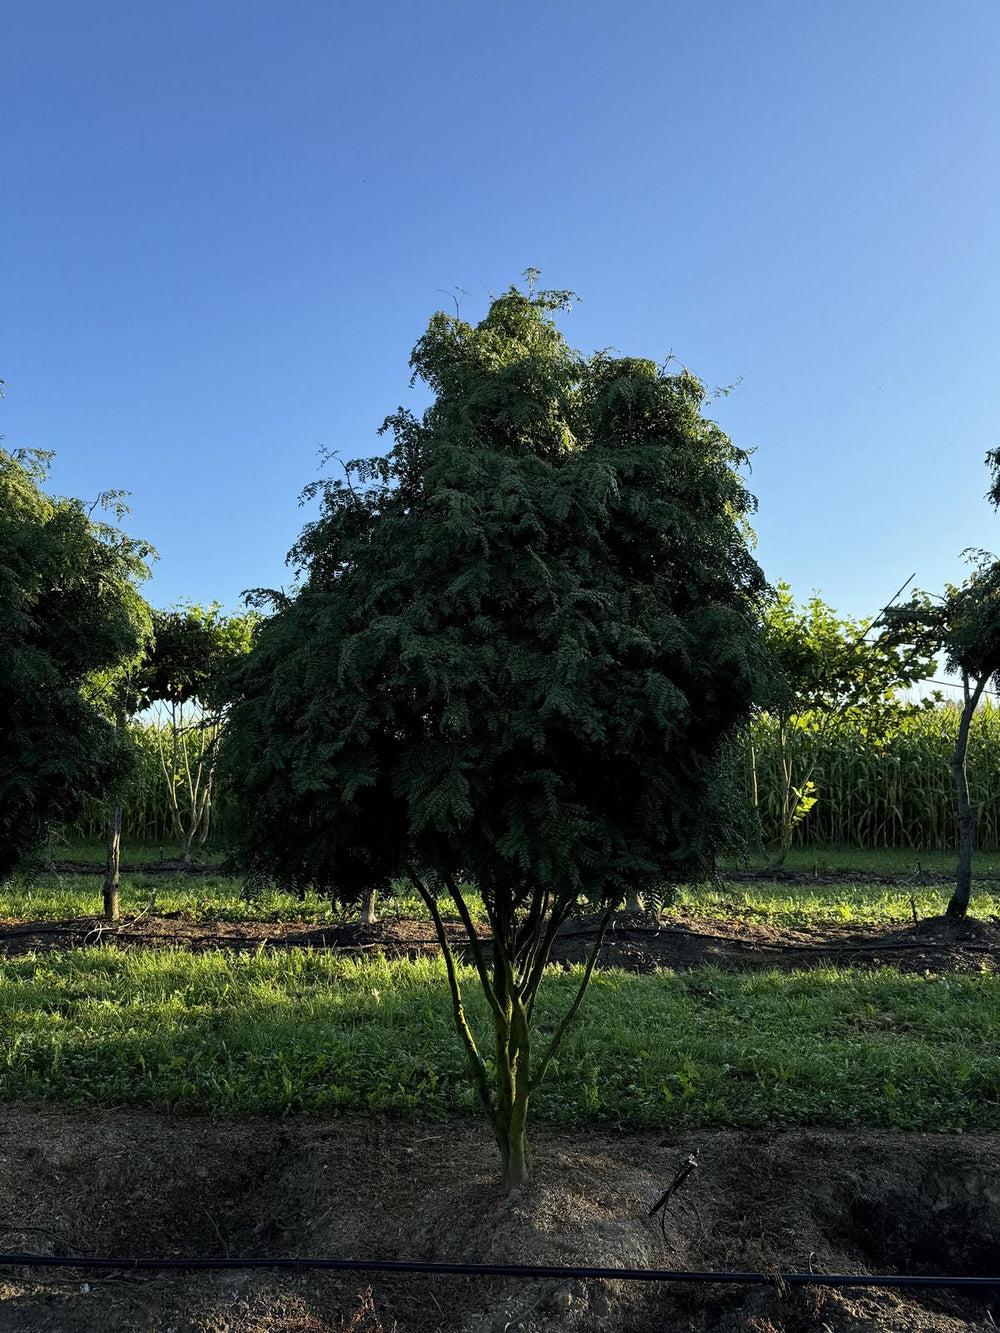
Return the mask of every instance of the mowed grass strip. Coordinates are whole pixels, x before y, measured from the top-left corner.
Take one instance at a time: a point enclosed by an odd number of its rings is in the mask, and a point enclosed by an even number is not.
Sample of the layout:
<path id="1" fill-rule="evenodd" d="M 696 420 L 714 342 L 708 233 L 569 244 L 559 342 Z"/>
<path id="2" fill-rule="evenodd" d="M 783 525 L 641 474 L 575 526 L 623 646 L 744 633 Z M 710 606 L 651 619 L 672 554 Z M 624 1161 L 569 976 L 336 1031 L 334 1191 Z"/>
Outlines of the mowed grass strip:
<path id="1" fill-rule="evenodd" d="M 769 882 L 727 882 L 682 886 L 666 910 L 704 919 L 735 919 L 800 929 L 832 923 L 857 925 L 910 922 L 914 905 L 920 918 L 943 914 L 950 897 L 949 885 L 882 886 L 845 880 L 834 884 L 793 884 Z M 243 922 L 250 921 L 334 924 L 356 919 L 356 910 L 331 905 L 329 900 L 311 892 L 302 898 L 268 888 L 247 899 L 240 880 L 218 876 L 125 876 L 120 891 L 122 914 L 130 918 L 148 910 L 193 921 Z M 32 882 L 14 883 L 0 887 L 0 917 L 9 920 L 58 920 L 91 916 L 101 912 L 100 879 L 92 876 L 41 876 Z M 427 908 L 405 881 L 397 882 L 394 896 L 380 899 L 380 913 L 428 920 Z M 980 882 L 974 889 L 971 915 L 985 918 L 1000 914 L 1000 882 Z M 469 903 L 474 919 L 482 922 L 484 915 L 478 894 L 470 890 Z M 445 919 L 458 922 L 458 912 L 447 896 L 440 901 Z"/>
<path id="2" fill-rule="evenodd" d="M 314 954 L 242 955 L 87 951 L 23 958 L 0 967 L 0 1098 L 112 1104 L 156 1103 L 226 1114 L 351 1110 L 438 1117 L 476 1112 L 454 1031 L 441 961 L 360 961 Z M 1000 980 L 988 974 L 933 977 L 827 969 L 796 973 L 727 974 L 709 968 L 686 974 L 600 973 L 535 1105 L 535 1119 L 552 1125 L 639 1128 L 705 1125 L 755 1126 L 805 1124 L 890 1126 L 926 1130 L 1000 1129 Z M 553 971 L 544 981 L 536 1013 L 542 1037 L 571 1000 L 580 973 Z M 488 1028 L 473 976 L 466 972 L 468 1007 L 480 1033 Z"/>
<path id="3" fill-rule="evenodd" d="M 834 924 L 858 926 L 912 922 L 914 909 L 921 920 L 945 913 L 951 896 L 951 885 L 884 886 L 846 881 L 833 884 L 787 884 L 767 882 L 724 882 L 681 887 L 667 913 L 681 911 L 696 918 L 765 922 L 772 926 L 798 929 Z M 1000 883 L 979 884 L 974 889 L 970 912 L 972 917 L 989 918 L 1000 914 Z"/>

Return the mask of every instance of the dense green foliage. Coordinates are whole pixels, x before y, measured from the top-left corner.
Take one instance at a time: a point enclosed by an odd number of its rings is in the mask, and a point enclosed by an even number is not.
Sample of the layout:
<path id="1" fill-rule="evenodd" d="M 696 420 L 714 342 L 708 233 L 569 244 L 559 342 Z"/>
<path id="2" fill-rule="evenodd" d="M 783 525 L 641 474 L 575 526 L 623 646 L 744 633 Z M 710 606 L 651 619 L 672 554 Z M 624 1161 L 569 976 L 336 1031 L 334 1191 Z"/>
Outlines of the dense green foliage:
<path id="1" fill-rule="evenodd" d="M 80 1104 L 160 1103 L 232 1114 L 341 1110 L 441 1117 L 477 1109 L 447 1019 L 445 969 L 441 961 L 360 961 L 307 953 L 242 955 L 89 951 L 11 961 L 0 978 L 0 1024 L 7 1035 L 0 1064 L 0 1099 L 50 1098 Z M 550 1124 L 618 1129 L 713 1125 L 879 1125 L 922 1130 L 1000 1129 L 1000 978 L 987 974 L 919 976 L 822 968 L 794 974 L 724 972 L 705 967 L 687 975 L 598 973 L 588 1007 L 565 1041 L 537 1100 L 537 1116 Z M 579 969 L 553 975 L 538 1001 L 538 1022 L 552 1026 L 580 983 Z M 487 1021 L 485 1000 L 473 992 L 469 1002 L 473 1022 Z"/>
<path id="2" fill-rule="evenodd" d="M 150 612 L 135 586 L 148 575 L 149 547 L 94 517 L 81 500 L 51 497 L 44 492 L 48 455 L 30 451 L 0 452 L 0 880 L 40 843 L 52 821 L 73 820 L 89 797 L 99 797 L 123 779 L 131 760 L 131 747 L 109 718 L 115 683 L 139 657 L 150 635 Z"/>
<path id="3" fill-rule="evenodd" d="M 797 771 L 811 770 L 818 801 L 807 819 L 796 824 L 793 849 L 837 845 L 873 850 L 888 848 L 953 852 L 955 840 L 955 797 L 951 766 L 959 718 L 957 706 L 945 704 L 904 717 L 889 735 L 878 739 L 849 717 L 822 731 L 812 722 L 787 734 L 786 745 Z M 172 806 L 163 780 L 160 743 L 150 724 L 129 725 L 139 760 L 124 790 L 126 840 L 164 848 L 174 837 Z M 972 801 L 975 808 L 978 845 L 981 850 L 1000 850 L 1000 712 L 987 697 L 972 719 L 968 760 Z M 775 720 L 759 715 L 737 752 L 734 780 L 752 796 L 755 764 L 760 816 L 765 839 L 777 841 L 780 826 L 783 778 Z M 107 812 L 104 805 L 94 803 L 66 830 L 69 838 L 101 839 Z M 200 763 L 202 734 L 196 730 L 183 734 L 192 770 Z M 217 780 L 215 803 L 225 805 L 225 787 Z"/>
<path id="4" fill-rule="evenodd" d="M 435 396 L 421 420 L 402 410 L 385 423 L 396 441 L 387 457 L 350 463 L 346 477 L 317 486 L 323 509 L 293 552 L 304 578 L 300 592 L 261 627 L 254 651 L 231 675 L 232 709 L 223 740 L 223 769 L 238 817 L 234 840 L 241 862 L 287 883 L 312 884 L 351 898 L 405 872 L 436 916 L 435 895 L 446 888 L 461 909 L 460 876 L 473 881 L 483 898 L 493 945 L 489 968 L 473 937 L 478 975 L 493 1018 L 494 1057 L 489 1067 L 467 1020 L 444 935 L 456 1022 L 474 1083 L 499 1143 L 508 1185 L 527 1179 L 524 1132 L 527 1105 L 583 995 L 578 995 L 532 1068 L 530 1020 L 554 933 L 578 903 L 612 904 L 703 869 L 731 827 L 736 792 L 723 767 L 728 745 L 761 692 L 765 669 L 759 626 L 764 580 L 747 547 L 746 518 L 753 505 L 737 469 L 746 458 L 702 412 L 705 391 L 689 373 L 672 374 L 646 360 L 572 353 L 553 322 L 567 294 L 509 291 L 476 327 L 438 313 L 416 347 L 410 363 Z"/>
<path id="5" fill-rule="evenodd" d="M 438 314 L 416 348 L 412 364 L 436 395 L 422 421 L 402 411 L 386 422 L 396 441 L 388 457 L 352 464 L 353 481 L 325 483 L 322 518 L 307 528 L 294 554 L 306 576 L 300 594 L 262 626 L 256 648 L 236 675 L 222 768 L 244 815 L 238 835 L 243 856 L 281 877 L 350 891 L 417 863 L 445 879 L 466 872 L 489 898 L 518 911 L 543 898 L 558 915 L 579 898 L 615 899 L 638 885 L 691 873 L 717 838 L 728 793 L 716 782 L 720 746 L 746 716 L 757 687 L 757 609 L 764 582 L 746 547 L 742 520 L 752 504 L 735 469 L 744 457 L 701 413 L 703 390 L 689 374 L 666 374 L 650 362 L 598 354 L 586 362 L 568 349 L 548 315 L 561 300 L 510 292 L 476 328 Z"/>
<path id="6" fill-rule="evenodd" d="M 160 703 L 178 706 L 194 702 L 204 709 L 218 704 L 215 693 L 220 678 L 231 662 L 249 650 L 258 616 L 253 612 L 226 616 L 220 603 L 212 603 L 206 606 L 185 603 L 177 607 L 153 612 L 153 639 L 133 678 L 136 694 L 135 711 Z"/>

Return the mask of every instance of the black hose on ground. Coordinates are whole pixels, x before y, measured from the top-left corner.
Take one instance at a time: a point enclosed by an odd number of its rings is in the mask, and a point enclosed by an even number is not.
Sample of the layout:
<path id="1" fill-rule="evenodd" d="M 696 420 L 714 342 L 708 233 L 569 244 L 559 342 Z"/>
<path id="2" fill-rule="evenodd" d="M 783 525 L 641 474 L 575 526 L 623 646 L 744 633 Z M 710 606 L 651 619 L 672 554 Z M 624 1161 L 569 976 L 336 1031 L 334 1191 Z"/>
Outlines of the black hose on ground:
<path id="1" fill-rule="evenodd" d="M 562 1266 L 307 1258 L 145 1258 L 0 1254 L 0 1267 L 58 1268 L 131 1271 L 267 1269 L 298 1270 L 309 1269 L 391 1274 L 410 1273 L 531 1279 L 591 1279 L 700 1284 L 850 1287 L 879 1288 L 970 1289 L 1000 1288 L 1000 1276 L 962 1277 L 939 1275 L 872 1275 L 807 1273 L 713 1272 L 585 1266 Z"/>

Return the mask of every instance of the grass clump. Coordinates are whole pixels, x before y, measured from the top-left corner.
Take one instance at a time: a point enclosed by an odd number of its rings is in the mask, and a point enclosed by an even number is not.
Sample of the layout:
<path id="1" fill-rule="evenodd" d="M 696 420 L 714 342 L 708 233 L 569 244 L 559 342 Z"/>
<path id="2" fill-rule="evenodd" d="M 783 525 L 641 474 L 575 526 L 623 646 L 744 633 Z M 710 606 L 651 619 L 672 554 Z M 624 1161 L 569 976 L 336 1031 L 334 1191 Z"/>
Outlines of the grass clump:
<path id="1" fill-rule="evenodd" d="M 227 1114 L 352 1110 L 439 1117 L 476 1112 L 450 1015 L 441 960 L 364 960 L 307 953 L 241 955 L 93 950 L 31 957 L 7 963 L 0 972 L 0 1099 L 44 1098 L 73 1103 L 160 1103 Z M 798 973 L 731 974 L 708 968 L 685 974 L 600 972 L 535 1104 L 537 1118 L 549 1124 L 623 1129 L 705 1125 L 866 1125 L 928 1130 L 1000 1129 L 1000 979 L 987 973 L 944 977 L 825 968 Z M 535 1020 L 550 1031 L 580 981 L 578 971 L 552 971 L 543 984 Z M 466 973 L 470 1018 L 484 1031 L 488 1020 L 476 987 Z"/>

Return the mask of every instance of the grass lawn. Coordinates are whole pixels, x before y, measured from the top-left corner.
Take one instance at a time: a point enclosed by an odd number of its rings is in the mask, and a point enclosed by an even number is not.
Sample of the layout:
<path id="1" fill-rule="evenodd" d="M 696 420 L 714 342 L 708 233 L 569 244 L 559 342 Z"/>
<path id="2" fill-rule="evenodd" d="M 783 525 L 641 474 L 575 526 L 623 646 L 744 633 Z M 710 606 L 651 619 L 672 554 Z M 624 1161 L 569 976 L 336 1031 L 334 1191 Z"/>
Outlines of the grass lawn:
<path id="1" fill-rule="evenodd" d="M 914 906 L 920 919 L 944 914 L 952 892 L 949 885 L 891 887 L 846 881 L 833 884 L 788 884 L 768 882 L 728 882 L 680 887 L 670 911 L 682 911 L 694 917 L 747 921 L 766 921 L 769 925 L 801 928 L 828 923 L 855 924 L 859 925 L 911 921 Z M 1000 882 L 980 883 L 974 885 L 970 916 L 987 918 L 1000 914 Z"/>
<path id="2" fill-rule="evenodd" d="M 78 1104 L 164 1104 L 221 1113 L 364 1110 L 431 1116 L 476 1112 L 454 1031 L 441 961 L 362 960 L 307 953 L 240 955 L 95 950 L 10 960 L 0 970 L 0 1100 L 48 1098 Z M 1000 977 L 983 973 L 943 977 L 828 969 L 797 973 L 731 974 L 707 968 L 687 974 L 600 972 L 535 1104 L 536 1119 L 554 1125 L 624 1129 L 700 1125 L 865 1125 L 930 1130 L 1000 1129 Z M 553 970 L 544 982 L 535 1017 L 543 1035 L 570 1001 L 580 974 Z M 487 1029 L 484 1007 L 467 972 L 469 1010 L 479 1032 Z"/>
<path id="3" fill-rule="evenodd" d="M 773 926 L 807 927 L 811 924 L 905 922 L 911 920 L 911 892 L 920 918 L 942 914 L 950 896 L 949 885 L 885 886 L 854 882 L 846 877 L 835 884 L 793 884 L 778 882 L 728 882 L 680 887 L 670 911 L 681 911 L 694 917 L 767 922 Z M 353 911 L 332 907 L 329 901 L 311 893 L 302 899 L 272 889 L 245 900 L 240 880 L 212 875 L 125 875 L 121 885 L 122 914 L 131 917 L 149 908 L 155 891 L 154 912 L 199 921 L 302 921 L 324 925 L 354 918 Z M 54 920 L 93 915 L 101 911 L 100 879 L 95 876 L 43 875 L 32 881 L 16 881 L 0 888 L 0 918 L 28 920 Z M 395 897 L 382 900 L 379 912 L 423 919 L 428 915 L 423 903 L 406 882 L 397 883 Z M 979 880 L 974 886 L 972 915 L 986 917 L 1000 914 L 1000 881 Z M 458 921 L 458 914 L 448 899 L 441 901 L 445 918 Z M 469 903 L 475 918 L 482 919 L 481 902 L 473 892 Z"/>

